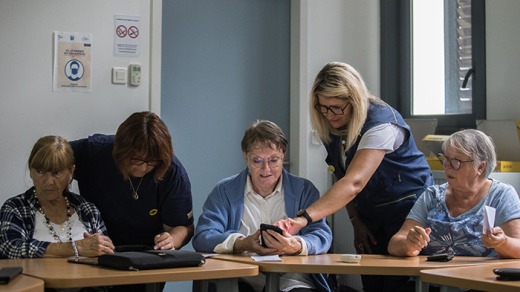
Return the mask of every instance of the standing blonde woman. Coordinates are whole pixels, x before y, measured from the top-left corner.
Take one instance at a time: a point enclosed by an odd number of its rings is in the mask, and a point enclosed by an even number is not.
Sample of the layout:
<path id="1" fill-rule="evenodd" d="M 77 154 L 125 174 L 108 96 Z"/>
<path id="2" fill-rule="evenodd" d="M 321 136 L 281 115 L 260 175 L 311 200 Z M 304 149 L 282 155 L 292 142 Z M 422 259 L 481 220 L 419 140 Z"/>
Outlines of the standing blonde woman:
<path id="1" fill-rule="evenodd" d="M 324 144 L 328 154 L 325 160 L 329 169 L 335 175 L 335 183 L 319 200 L 305 209 L 299 211 L 297 217 L 278 223 L 293 233 L 312 222 L 330 215 L 346 206 L 354 228 L 356 249 L 360 253 L 386 254 L 388 242 L 393 234 L 398 231 L 410 209 L 416 200 L 433 181 L 432 174 L 423 153 L 419 151 L 414 141 L 410 128 L 396 110 L 369 92 L 360 74 L 350 65 L 338 62 L 333 62 L 325 65 L 317 75 L 311 91 L 310 104 L 310 112 L 312 123 Z M 387 277 L 378 280 L 363 276 L 364 291 L 394 291 L 405 279 L 392 280 Z"/>

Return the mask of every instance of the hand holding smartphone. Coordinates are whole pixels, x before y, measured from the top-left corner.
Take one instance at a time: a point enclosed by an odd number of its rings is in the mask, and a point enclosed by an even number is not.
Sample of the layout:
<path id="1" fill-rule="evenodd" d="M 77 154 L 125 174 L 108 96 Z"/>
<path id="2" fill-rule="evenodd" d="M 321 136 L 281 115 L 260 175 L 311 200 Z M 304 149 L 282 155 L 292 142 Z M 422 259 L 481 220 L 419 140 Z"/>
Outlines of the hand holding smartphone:
<path id="1" fill-rule="evenodd" d="M 279 227 L 274 225 L 262 223 L 260 226 L 260 230 L 262 231 L 273 230 L 282 235 L 283 234 L 283 230 Z M 261 231 L 261 242 L 262 246 L 267 248 L 267 247 L 263 238 L 263 234 Z"/>

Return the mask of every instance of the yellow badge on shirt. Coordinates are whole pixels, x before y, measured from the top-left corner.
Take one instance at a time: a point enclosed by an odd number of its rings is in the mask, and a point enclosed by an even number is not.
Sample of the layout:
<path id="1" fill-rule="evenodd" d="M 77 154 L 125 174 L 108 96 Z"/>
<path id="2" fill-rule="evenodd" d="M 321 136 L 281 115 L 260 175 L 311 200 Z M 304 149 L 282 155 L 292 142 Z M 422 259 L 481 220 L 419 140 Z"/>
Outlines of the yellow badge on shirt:
<path id="1" fill-rule="evenodd" d="M 153 210 L 152 208 L 149 212 L 150 217 L 151 216 L 155 216 L 158 212 L 158 210 L 154 208 Z"/>

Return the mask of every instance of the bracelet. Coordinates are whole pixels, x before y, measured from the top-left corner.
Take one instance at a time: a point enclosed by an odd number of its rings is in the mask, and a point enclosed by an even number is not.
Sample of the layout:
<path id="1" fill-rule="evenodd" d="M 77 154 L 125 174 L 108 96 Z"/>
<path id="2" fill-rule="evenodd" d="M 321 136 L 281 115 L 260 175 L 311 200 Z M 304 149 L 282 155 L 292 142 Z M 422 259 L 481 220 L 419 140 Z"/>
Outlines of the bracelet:
<path id="1" fill-rule="evenodd" d="M 300 242 L 300 246 L 299 250 L 295 253 L 292 255 L 296 256 L 300 255 L 302 253 L 303 247 L 303 242 L 302 244 L 301 240 L 297 239 L 298 242 Z"/>
<path id="2" fill-rule="evenodd" d="M 75 241 L 71 240 L 71 243 L 74 251 L 74 255 L 77 259 L 79 256 L 79 254 Z"/>

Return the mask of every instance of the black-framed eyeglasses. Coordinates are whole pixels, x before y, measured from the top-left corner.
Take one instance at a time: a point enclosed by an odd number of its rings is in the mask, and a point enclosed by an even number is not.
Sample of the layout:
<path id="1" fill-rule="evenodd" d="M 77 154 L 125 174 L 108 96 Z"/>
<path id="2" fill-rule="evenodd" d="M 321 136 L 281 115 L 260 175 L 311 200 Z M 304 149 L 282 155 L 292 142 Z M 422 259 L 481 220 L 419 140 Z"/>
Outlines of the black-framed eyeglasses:
<path id="1" fill-rule="evenodd" d="M 258 157 L 254 156 L 256 157 L 249 157 L 248 160 L 251 165 L 255 168 L 262 168 L 266 161 L 269 167 L 269 168 L 273 169 L 278 167 L 282 165 L 284 157 L 274 156 L 267 158 Z"/>
<path id="2" fill-rule="evenodd" d="M 144 164 L 145 163 L 149 166 L 157 166 L 161 164 L 162 164 L 163 161 L 161 160 L 144 160 L 137 158 L 131 158 L 130 160 L 130 164 L 140 166 Z"/>
<path id="3" fill-rule="evenodd" d="M 315 109 L 319 112 L 324 115 L 327 115 L 328 111 L 332 112 L 335 115 L 340 115 L 344 114 L 344 111 L 350 103 L 351 102 L 347 102 L 343 107 L 337 106 L 328 106 L 322 105 L 318 103 L 315 104 Z"/>
<path id="4" fill-rule="evenodd" d="M 464 163 L 468 162 L 472 162 L 475 160 L 469 160 L 463 161 L 458 159 L 452 158 L 450 158 L 441 153 L 438 153 L 437 157 L 441 162 L 444 167 L 446 167 L 448 163 L 454 170 L 459 170 L 463 162 Z"/>

